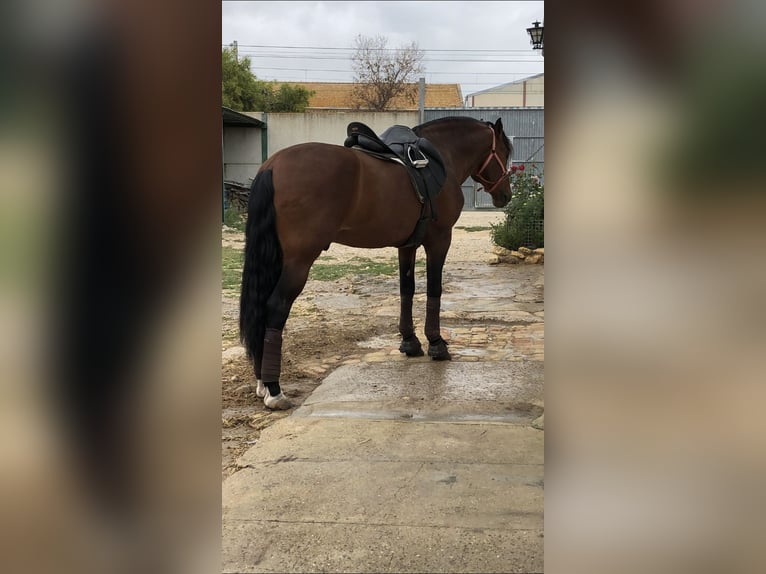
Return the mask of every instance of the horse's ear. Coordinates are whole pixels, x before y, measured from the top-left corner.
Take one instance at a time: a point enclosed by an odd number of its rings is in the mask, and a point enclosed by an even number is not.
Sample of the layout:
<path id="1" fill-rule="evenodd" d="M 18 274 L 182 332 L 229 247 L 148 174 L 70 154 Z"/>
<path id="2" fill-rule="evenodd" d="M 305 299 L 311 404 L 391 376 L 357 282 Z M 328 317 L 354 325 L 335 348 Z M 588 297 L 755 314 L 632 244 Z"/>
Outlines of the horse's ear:
<path id="1" fill-rule="evenodd" d="M 494 125 L 496 132 L 501 133 L 503 129 L 502 122 L 501 118 L 499 117 Z"/>

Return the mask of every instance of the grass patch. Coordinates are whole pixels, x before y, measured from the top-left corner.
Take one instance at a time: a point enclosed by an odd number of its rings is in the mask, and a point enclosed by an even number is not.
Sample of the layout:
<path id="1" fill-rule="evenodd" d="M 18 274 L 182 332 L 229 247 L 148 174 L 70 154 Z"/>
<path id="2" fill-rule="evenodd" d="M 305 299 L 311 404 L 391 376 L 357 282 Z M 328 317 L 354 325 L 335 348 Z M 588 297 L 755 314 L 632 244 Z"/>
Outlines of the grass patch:
<path id="1" fill-rule="evenodd" d="M 368 258 L 357 257 L 346 263 L 330 263 L 328 264 L 317 262 L 313 265 L 309 275 L 310 279 L 322 281 L 332 281 L 349 275 L 393 276 L 398 274 L 398 261 L 394 260 L 384 261 L 374 261 Z M 416 261 L 416 268 L 425 266 L 425 262 L 421 261 Z"/>
<path id="2" fill-rule="evenodd" d="M 473 232 L 490 231 L 492 227 L 486 226 L 458 226 L 454 228 L 463 230 L 467 232 Z"/>
<path id="3" fill-rule="evenodd" d="M 224 212 L 224 219 L 223 224 L 229 227 L 237 230 L 244 233 L 246 226 L 246 219 L 245 214 L 233 207 L 229 207 Z"/>
<path id="4" fill-rule="evenodd" d="M 347 276 L 356 275 L 383 276 L 393 276 L 398 274 L 398 261 L 394 260 L 384 261 L 376 261 L 363 257 L 356 257 L 345 263 L 330 262 L 326 263 L 317 260 L 312 267 L 308 278 L 320 281 L 333 281 Z M 241 284 L 244 256 L 244 249 L 228 246 L 222 246 L 222 289 L 227 290 L 240 290 Z M 416 262 L 416 269 L 425 267 L 425 261 L 420 260 Z"/>
<path id="5" fill-rule="evenodd" d="M 222 246 L 222 289 L 228 289 L 239 290 L 241 286 L 241 281 L 244 257 L 244 250 L 228 246 Z"/>

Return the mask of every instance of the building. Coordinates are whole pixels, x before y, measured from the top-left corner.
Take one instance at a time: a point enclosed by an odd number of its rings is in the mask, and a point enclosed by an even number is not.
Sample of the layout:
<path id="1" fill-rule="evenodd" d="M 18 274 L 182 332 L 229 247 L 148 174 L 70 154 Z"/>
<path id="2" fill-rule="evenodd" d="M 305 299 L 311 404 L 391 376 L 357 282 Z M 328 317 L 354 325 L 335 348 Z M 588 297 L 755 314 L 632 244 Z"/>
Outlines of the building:
<path id="1" fill-rule="evenodd" d="M 535 75 L 474 93 L 466 96 L 465 107 L 544 107 L 544 73 Z"/>
<path id="2" fill-rule="evenodd" d="M 355 109 L 353 95 L 354 83 L 293 82 L 286 82 L 292 85 L 300 86 L 315 93 L 310 98 L 308 110 L 348 110 Z M 459 84 L 425 84 L 425 107 L 462 107 L 464 102 Z M 414 101 L 400 97 L 395 99 L 387 109 L 401 111 L 418 110 L 417 96 Z M 276 83 L 277 90 L 282 83 Z M 413 85 L 417 91 L 417 84 Z"/>
<path id="3" fill-rule="evenodd" d="M 248 184 L 255 175 L 260 166 L 267 159 L 267 151 L 265 143 L 266 123 L 250 114 L 235 111 L 226 107 L 222 107 L 223 180 L 232 181 Z"/>

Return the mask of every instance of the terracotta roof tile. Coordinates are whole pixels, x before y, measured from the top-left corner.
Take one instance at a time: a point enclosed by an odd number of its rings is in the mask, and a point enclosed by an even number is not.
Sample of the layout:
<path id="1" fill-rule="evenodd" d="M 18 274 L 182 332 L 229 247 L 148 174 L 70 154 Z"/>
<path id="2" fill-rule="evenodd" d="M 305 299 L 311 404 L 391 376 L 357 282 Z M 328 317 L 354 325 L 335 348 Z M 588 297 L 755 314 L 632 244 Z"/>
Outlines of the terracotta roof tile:
<path id="1" fill-rule="evenodd" d="M 308 108 L 354 109 L 352 94 L 354 83 L 290 82 L 286 82 L 293 85 L 301 86 L 316 93 L 310 99 Z M 462 107 L 464 102 L 459 84 L 426 84 L 425 107 Z M 418 110 L 417 99 L 414 103 L 403 98 L 396 98 L 389 109 L 394 110 Z M 276 82 L 277 88 L 282 83 Z"/>

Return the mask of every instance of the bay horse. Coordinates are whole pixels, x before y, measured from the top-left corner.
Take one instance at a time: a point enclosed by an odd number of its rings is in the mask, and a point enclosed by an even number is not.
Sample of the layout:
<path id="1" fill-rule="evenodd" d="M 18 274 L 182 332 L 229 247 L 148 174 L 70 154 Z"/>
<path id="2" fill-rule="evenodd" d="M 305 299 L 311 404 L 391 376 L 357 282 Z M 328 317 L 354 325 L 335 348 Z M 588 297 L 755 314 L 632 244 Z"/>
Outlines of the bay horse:
<path id="1" fill-rule="evenodd" d="M 400 351 L 411 357 L 424 355 L 413 327 L 412 308 L 415 285 L 414 273 L 417 247 L 403 247 L 421 215 L 421 205 L 404 166 L 381 160 L 356 149 L 323 143 L 302 143 L 278 151 L 261 166 L 251 188 L 247 216 L 245 254 L 240 305 L 240 336 L 254 367 L 257 382 L 256 393 L 269 409 L 284 410 L 292 406 L 280 387 L 282 333 L 293 303 L 303 290 L 313 263 L 333 242 L 360 248 L 398 247 L 401 307 L 398 327 L 402 340 Z M 509 163 L 513 149 L 499 118 L 494 124 L 466 117 L 449 117 L 430 121 L 412 128 L 418 136 L 428 139 L 441 153 L 447 176 L 435 203 L 437 219 L 431 221 L 421 243 L 426 251 L 427 301 L 424 333 L 429 343 L 428 354 L 433 360 L 447 360 L 451 358 L 440 332 L 440 307 L 443 268 L 451 241 L 453 227 L 461 213 L 464 201 L 461 185 L 469 176 L 484 186 L 496 207 L 504 207 L 511 199 Z"/>

